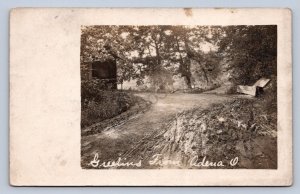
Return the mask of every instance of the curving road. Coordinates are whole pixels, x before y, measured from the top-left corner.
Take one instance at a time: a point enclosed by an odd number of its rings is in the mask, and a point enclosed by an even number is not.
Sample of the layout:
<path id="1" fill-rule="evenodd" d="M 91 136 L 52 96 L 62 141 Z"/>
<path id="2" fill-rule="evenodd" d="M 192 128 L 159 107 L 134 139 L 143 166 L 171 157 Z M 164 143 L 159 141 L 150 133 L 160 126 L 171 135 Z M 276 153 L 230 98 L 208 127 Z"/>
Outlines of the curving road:
<path id="1" fill-rule="evenodd" d="M 167 94 L 169 95 L 161 94 L 141 93 L 136 95 L 153 102 L 151 108 L 145 113 L 141 113 L 120 126 L 115 127 L 101 133 L 82 137 L 81 142 L 81 155 L 82 153 L 81 164 L 82 168 L 92 168 L 90 163 L 94 158 L 97 153 L 98 159 L 100 162 L 115 161 L 120 157 L 124 156 L 124 153 L 128 158 L 128 151 L 132 150 L 142 139 L 149 138 L 152 134 L 159 133 L 167 120 L 175 116 L 179 112 L 197 107 L 201 109 L 209 108 L 213 104 L 223 103 L 233 99 L 232 96 L 223 96 L 212 94 L 189 94 L 181 93 Z"/>

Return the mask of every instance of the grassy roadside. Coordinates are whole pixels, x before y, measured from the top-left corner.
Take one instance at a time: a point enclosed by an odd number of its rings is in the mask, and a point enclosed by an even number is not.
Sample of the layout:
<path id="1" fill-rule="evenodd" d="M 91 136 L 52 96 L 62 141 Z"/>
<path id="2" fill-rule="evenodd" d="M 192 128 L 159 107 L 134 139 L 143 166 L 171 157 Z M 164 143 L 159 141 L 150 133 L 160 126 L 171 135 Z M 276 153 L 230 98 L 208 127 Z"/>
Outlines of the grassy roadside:
<path id="1" fill-rule="evenodd" d="M 106 129 L 117 126 L 124 123 L 140 113 L 142 113 L 146 111 L 150 108 L 151 104 L 151 103 L 148 102 L 142 99 L 142 98 L 129 93 L 124 95 L 128 95 L 128 99 L 130 99 L 134 103 L 130 103 L 130 106 L 125 109 L 122 109 L 125 111 L 120 112 L 119 114 L 118 111 L 113 112 L 116 114 L 109 114 L 113 117 L 105 118 L 98 118 L 94 120 L 91 122 L 92 124 L 82 128 L 81 134 L 84 135 L 89 135 L 99 133 Z M 97 114 L 97 112 L 104 112 L 103 111 L 100 106 L 96 111 L 92 113 L 93 114 Z M 115 91 L 114 93 L 115 97 L 117 94 Z M 129 104 L 127 101 L 122 102 L 125 103 Z M 84 111 L 82 114 L 86 114 Z M 111 110 L 115 110 L 117 109 L 113 109 Z M 97 110 L 101 109 L 98 111 Z M 91 110 L 86 110 L 89 111 Z"/>
<path id="2" fill-rule="evenodd" d="M 102 83 L 101 80 L 94 79 L 92 80 L 82 80 L 81 85 L 81 128 L 84 129 L 88 127 L 92 126 L 102 121 L 102 128 L 110 124 L 108 120 L 115 117 L 120 118 L 116 120 L 126 120 L 126 116 L 127 117 L 131 116 L 137 112 L 139 108 L 143 111 L 148 105 L 146 101 L 139 97 L 127 92 L 115 90 L 111 90 L 103 89 L 106 83 Z M 124 114 L 130 110 L 132 110 L 128 113 Z"/>
<path id="3" fill-rule="evenodd" d="M 85 100 L 82 105 L 81 120 L 81 127 L 84 128 L 96 123 L 100 122 L 104 120 L 112 118 L 128 110 L 141 99 L 129 93 L 122 92 L 116 91 L 107 91 L 103 90 L 98 93 L 96 98 L 92 99 L 85 99 Z"/>

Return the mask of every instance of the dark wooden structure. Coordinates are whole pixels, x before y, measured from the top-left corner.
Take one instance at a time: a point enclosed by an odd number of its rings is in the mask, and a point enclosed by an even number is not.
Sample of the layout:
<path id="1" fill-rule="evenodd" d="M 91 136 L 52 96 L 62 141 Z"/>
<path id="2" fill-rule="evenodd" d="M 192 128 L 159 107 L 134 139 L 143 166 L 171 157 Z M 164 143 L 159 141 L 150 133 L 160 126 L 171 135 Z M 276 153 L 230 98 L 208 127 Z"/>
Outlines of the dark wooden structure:
<path id="1" fill-rule="evenodd" d="M 92 78 L 96 78 L 100 80 L 102 80 L 105 85 L 105 89 L 117 89 L 117 69 L 116 60 L 110 59 L 112 60 L 100 61 L 96 61 L 90 62 L 91 76 Z"/>

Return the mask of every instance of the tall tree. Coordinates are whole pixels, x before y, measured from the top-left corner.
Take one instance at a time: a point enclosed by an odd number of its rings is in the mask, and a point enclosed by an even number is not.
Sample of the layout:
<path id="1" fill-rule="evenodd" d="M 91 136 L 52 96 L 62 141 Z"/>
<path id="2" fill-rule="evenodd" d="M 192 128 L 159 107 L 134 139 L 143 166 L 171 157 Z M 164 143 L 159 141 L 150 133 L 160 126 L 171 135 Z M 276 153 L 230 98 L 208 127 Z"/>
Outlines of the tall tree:
<path id="1" fill-rule="evenodd" d="M 219 47 L 219 53 L 230 62 L 228 68 L 234 70 L 232 74 L 233 81 L 239 84 L 251 84 L 256 80 L 264 76 L 269 77 L 277 74 L 277 68 L 276 64 L 277 56 L 277 26 L 271 25 L 267 26 L 266 25 L 262 26 L 237 26 L 215 27 L 216 32 L 214 36 L 215 41 Z"/>

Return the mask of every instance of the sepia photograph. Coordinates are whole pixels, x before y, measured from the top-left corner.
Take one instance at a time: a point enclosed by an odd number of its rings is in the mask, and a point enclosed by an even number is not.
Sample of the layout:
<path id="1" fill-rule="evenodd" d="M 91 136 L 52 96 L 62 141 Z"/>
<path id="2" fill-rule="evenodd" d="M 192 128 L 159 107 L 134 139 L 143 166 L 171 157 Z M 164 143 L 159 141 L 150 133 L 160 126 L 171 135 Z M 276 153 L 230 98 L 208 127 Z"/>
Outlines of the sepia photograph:
<path id="1" fill-rule="evenodd" d="M 292 13 L 290 9 L 282 8 L 17 8 L 10 11 L 10 136 L 10 184 L 16 186 L 289 186 L 293 183 L 292 82 Z"/>
<path id="2" fill-rule="evenodd" d="M 80 43 L 81 113 L 81 169 L 87 169 L 277 169 L 277 25 L 112 25 L 82 25 Z"/>

